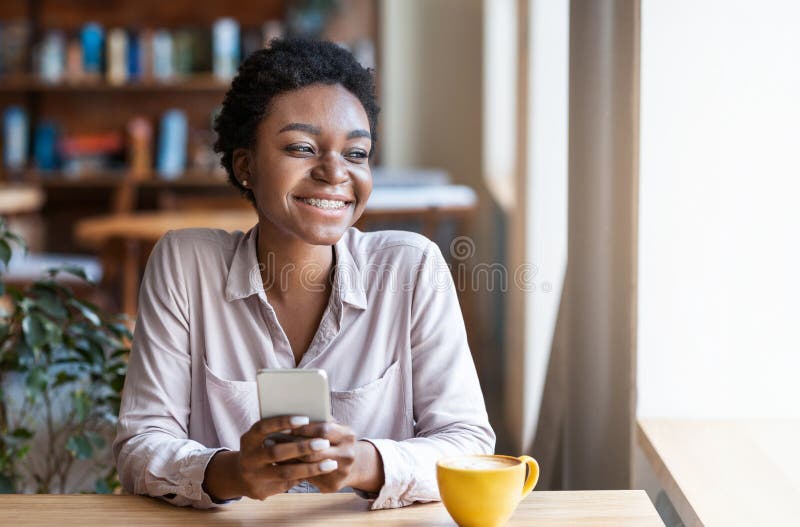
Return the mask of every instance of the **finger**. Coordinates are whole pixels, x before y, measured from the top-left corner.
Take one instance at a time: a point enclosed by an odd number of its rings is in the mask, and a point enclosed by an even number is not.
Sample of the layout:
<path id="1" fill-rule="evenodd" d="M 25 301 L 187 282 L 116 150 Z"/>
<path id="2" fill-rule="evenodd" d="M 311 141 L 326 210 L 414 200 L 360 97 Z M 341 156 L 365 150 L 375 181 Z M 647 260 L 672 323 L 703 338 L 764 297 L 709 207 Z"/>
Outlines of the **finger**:
<path id="1" fill-rule="evenodd" d="M 315 422 L 297 428 L 292 431 L 293 435 L 304 437 L 319 437 L 328 439 L 328 436 L 331 432 L 334 423 L 330 422 Z"/>
<path id="2" fill-rule="evenodd" d="M 330 440 L 331 444 L 337 444 L 350 439 L 355 439 L 354 433 L 349 427 L 333 422 L 318 422 L 296 428 L 292 431 L 292 435 L 304 437 L 318 437 Z"/>
<path id="3" fill-rule="evenodd" d="M 339 460 L 335 450 L 331 448 L 323 451 L 298 457 L 297 461 L 305 463 L 321 462 L 322 460 L 330 458 Z"/>
<path id="4" fill-rule="evenodd" d="M 355 452 L 353 447 L 347 446 L 338 446 L 334 445 L 327 449 L 300 457 L 296 461 L 308 463 L 319 462 L 327 458 L 333 459 L 337 460 L 340 469 L 347 467 L 353 464 L 355 457 Z"/>
<path id="5" fill-rule="evenodd" d="M 241 437 L 241 450 L 256 448 L 260 447 L 267 435 L 287 429 L 292 430 L 308 425 L 309 421 L 308 417 L 302 416 L 279 416 L 262 419 L 253 424 L 251 428 Z"/>
<path id="6" fill-rule="evenodd" d="M 344 477 L 340 476 L 336 473 L 329 474 L 326 474 L 307 479 L 310 484 L 314 485 L 322 493 L 329 493 L 338 492 L 344 485 Z"/>
<path id="7" fill-rule="evenodd" d="M 286 481 L 295 480 L 304 480 L 335 471 L 338 467 L 338 463 L 330 458 L 318 463 L 294 463 L 271 466 L 267 469 L 267 473 L 273 479 Z"/>
<path id="8" fill-rule="evenodd" d="M 314 438 L 306 440 L 300 440 L 288 443 L 282 443 L 267 445 L 251 453 L 252 462 L 262 466 L 270 465 L 274 463 L 287 461 L 329 450 L 330 446 L 329 440 L 320 438 Z M 319 458 L 320 461 L 325 458 Z"/>

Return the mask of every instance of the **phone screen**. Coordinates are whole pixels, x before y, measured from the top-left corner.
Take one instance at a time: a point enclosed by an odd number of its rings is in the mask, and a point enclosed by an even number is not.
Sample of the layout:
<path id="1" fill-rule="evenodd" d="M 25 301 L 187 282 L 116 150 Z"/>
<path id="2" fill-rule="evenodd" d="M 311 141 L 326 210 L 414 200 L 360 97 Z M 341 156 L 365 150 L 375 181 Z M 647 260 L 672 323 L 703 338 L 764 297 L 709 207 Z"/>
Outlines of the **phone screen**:
<path id="1" fill-rule="evenodd" d="M 261 418 L 285 415 L 308 416 L 311 422 L 320 422 L 332 420 L 329 388 L 326 371 L 319 369 L 266 369 L 258 371 L 257 380 Z"/>

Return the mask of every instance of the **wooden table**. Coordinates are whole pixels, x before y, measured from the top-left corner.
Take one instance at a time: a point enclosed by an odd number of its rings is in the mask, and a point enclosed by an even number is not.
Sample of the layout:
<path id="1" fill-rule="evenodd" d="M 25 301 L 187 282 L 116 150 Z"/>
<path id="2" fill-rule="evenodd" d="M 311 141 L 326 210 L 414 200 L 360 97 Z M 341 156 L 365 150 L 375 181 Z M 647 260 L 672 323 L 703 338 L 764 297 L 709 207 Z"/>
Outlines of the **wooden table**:
<path id="1" fill-rule="evenodd" d="M 102 261 L 104 289 L 116 289 L 121 302 L 120 309 L 132 317 L 136 315 L 139 284 L 144 263 L 153 246 L 168 230 L 201 227 L 217 228 L 229 231 L 241 230 L 246 231 L 257 223 L 257 215 L 252 209 L 180 212 L 176 211 L 163 211 L 109 215 L 89 218 L 78 222 L 75 228 L 75 236 L 78 243 L 98 253 Z"/>
<path id="2" fill-rule="evenodd" d="M 800 525 L 800 420 L 693 420 L 648 419 L 638 421 L 638 442 L 666 493 L 686 526 L 781 526 Z"/>
<path id="3" fill-rule="evenodd" d="M 155 499 L 135 496 L 73 495 L 0 495 L 0 508 L 4 525 L 109 526 L 145 525 L 150 526 L 199 525 L 252 526 L 256 527 L 337 525 L 350 527 L 367 526 L 456 526 L 440 503 L 420 504 L 400 509 L 368 511 L 368 502 L 351 494 L 281 494 L 270 497 L 264 502 L 248 500 L 210 511 L 175 507 Z M 539 527 L 566 526 L 576 527 L 589 526 L 639 527 L 663 525 L 644 491 L 583 491 L 579 492 L 534 492 L 521 504 L 507 525 Z"/>
<path id="4" fill-rule="evenodd" d="M 115 238 L 155 243 L 169 230 L 202 227 L 207 227 L 233 231 L 237 230 L 246 231 L 256 224 L 258 220 L 256 212 L 248 208 L 240 210 L 202 211 L 164 211 L 118 214 L 88 218 L 77 223 L 75 231 L 75 236 L 81 245 L 101 251 L 107 242 Z"/>
<path id="5" fill-rule="evenodd" d="M 103 262 L 105 286 L 118 287 L 122 311 L 135 317 L 139 284 L 143 263 L 155 243 L 169 230 L 200 227 L 246 231 L 256 224 L 258 219 L 254 210 L 248 207 L 232 210 L 199 210 L 139 212 L 93 217 L 79 221 L 75 228 L 75 238 L 79 244 L 99 253 Z M 364 228 L 367 222 L 406 221 L 420 221 L 424 235 L 433 237 L 438 226 L 444 220 L 462 221 L 475 212 L 478 199 L 471 188 L 458 185 L 436 185 L 425 187 L 404 187 L 376 188 L 357 227 Z"/>
<path id="6" fill-rule="evenodd" d="M 44 194 L 42 190 L 36 187 L 16 184 L 6 184 L 4 183 L 0 185 L 0 215 L 7 216 L 26 214 L 39 211 L 44 203 Z"/>

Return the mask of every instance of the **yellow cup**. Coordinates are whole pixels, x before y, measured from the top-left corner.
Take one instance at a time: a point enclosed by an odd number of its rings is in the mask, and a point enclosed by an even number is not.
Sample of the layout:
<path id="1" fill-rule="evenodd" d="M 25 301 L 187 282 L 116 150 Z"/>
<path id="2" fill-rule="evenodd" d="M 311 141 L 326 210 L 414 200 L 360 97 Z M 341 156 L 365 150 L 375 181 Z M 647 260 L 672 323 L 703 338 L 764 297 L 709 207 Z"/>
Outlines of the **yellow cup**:
<path id="1" fill-rule="evenodd" d="M 437 462 L 437 479 L 442 501 L 452 518 L 462 527 L 498 527 L 505 524 L 513 513 L 520 501 L 533 491 L 539 477 L 539 467 L 536 460 L 528 456 L 515 457 L 500 455 L 472 455 L 446 458 Z"/>

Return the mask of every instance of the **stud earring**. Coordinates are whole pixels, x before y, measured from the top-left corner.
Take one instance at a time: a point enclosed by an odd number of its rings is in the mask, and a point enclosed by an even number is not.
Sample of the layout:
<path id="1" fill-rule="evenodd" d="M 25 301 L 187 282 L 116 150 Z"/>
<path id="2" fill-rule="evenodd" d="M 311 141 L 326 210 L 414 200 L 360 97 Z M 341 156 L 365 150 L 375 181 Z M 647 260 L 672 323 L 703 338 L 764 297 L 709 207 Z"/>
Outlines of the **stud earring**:
<path id="1" fill-rule="evenodd" d="M 248 181 L 243 179 L 242 184 L 244 187 L 248 187 Z"/>

